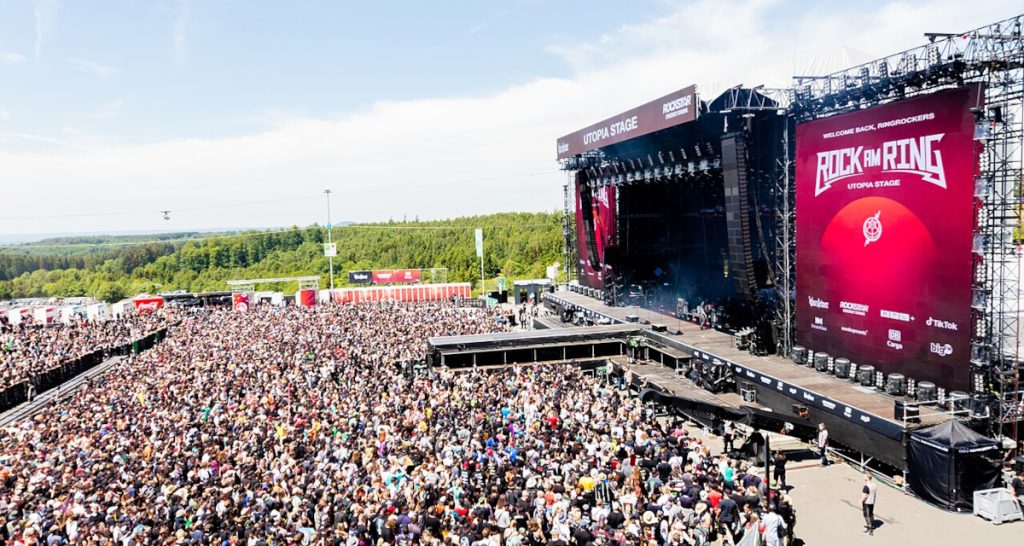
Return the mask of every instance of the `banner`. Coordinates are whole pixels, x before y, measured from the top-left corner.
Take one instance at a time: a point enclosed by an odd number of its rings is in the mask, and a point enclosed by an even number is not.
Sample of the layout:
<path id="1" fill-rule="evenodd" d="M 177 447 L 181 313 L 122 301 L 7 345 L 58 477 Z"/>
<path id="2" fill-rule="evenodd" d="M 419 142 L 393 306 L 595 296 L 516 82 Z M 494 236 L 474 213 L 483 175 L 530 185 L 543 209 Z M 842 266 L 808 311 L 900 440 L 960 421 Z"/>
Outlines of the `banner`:
<path id="1" fill-rule="evenodd" d="M 376 270 L 372 272 L 372 279 L 374 283 L 379 284 L 402 283 L 410 283 L 419 282 L 421 278 L 421 271 L 418 269 L 401 269 L 397 270 Z"/>
<path id="2" fill-rule="evenodd" d="M 324 257 L 336 257 L 337 255 L 336 243 L 331 242 L 331 243 L 323 243 L 324 251 Z"/>
<path id="3" fill-rule="evenodd" d="M 698 105 L 695 86 L 691 85 L 623 113 L 557 139 L 557 159 L 561 160 L 579 154 L 695 120 L 697 116 Z"/>
<path id="4" fill-rule="evenodd" d="M 312 289 L 303 289 L 297 291 L 295 299 L 296 305 L 306 307 L 311 307 L 316 305 L 317 299 L 317 291 Z"/>
<path id="5" fill-rule="evenodd" d="M 133 299 L 133 303 L 136 311 L 140 313 L 153 312 L 163 307 L 164 305 L 164 298 L 156 296 L 150 297 L 144 297 L 140 296 Z"/>
<path id="6" fill-rule="evenodd" d="M 596 269 L 591 266 L 588 247 L 586 239 L 587 235 L 583 220 L 582 200 L 580 194 L 582 183 L 577 179 L 576 188 L 576 235 L 578 260 L 578 276 L 580 283 L 593 288 L 604 289 L 605 278 L 613 269 L 605 262 L 605 250 L 615 232 L 616 226 L 616 191 L 614 187 L 608 186 L 592 190 L 593 194 L 592 203 L 597 253 L 597 260 L 601 265 Z"/>
<path id="7" fill-rule="evenodd" d="M 352 284 L 369 284 L 373 279 L 372 272 L 367 270 L 362 270 L 360 271 L 349 271 L 348 275 L 349 283 Z"/>
<path id="8" fill-rule="evenodd" d="M 232 293 L 232 306 L 234 311 L 239 312 L 247 312 L 249 309 L 249 293 Z"/>
<path id="9" fill-rule="evenodd" d="M 471 298 L 471 288 L 470 283 L 451 283 L 449 284 L 433 284 L 410 286 L 362 287 L 337 289 L 330 291 L 330 300 L 336 303 L 359 303 L 385 301 L 414 302 L 449 301 L 455 298 Z"/>
<path id="10" fill-rule="evenodd" d="M 975 121 L 970 109 L 980 105 L 980 86 L 967 86 L 798 125 L 797 132 L 796 194 L 797 226 L 797 341 L 811 350 L 849 358 L 857 364 L 870 364 L 887 373 L 899 372 L 918 381 L 928 380 L 948 388 L 968 388 L 971 327 L 973 195 L 977 154 L 973 138 Z"/>
<path id="11" fill-rule="evenodd" d="M 476 255 L 478 258 L 483 257 L 483 230 L 480 228 L 475 228 L 475 243 Z"/>

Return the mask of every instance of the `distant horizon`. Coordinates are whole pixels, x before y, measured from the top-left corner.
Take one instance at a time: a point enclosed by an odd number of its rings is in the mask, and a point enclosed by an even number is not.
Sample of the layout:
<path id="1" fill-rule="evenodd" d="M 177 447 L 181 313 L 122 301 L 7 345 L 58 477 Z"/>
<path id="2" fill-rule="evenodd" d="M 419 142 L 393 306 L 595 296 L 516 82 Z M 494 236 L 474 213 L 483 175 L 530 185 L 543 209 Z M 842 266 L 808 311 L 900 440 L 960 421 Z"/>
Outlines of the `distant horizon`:
<path id="1" fill-rule="evenodd" d="M 372 3 L 285 3 L 195 2 L 88 3 L 40 0 L 6 3 L 0 10 L 0 164 L 5 167 L 0 232 L 19 241 L 50 233 L 215 229 L 223 225 L 300 225 L 327 222 L 327 189 L 333 216 L 365 223 L 388 217 L 454 217 L 511 210 L 538 211 L 561 209 L 567 176 L 556 160 L 557 138 L 687 86 L 696 85 L 699 100 L 707 102 L 737 86 L 787 89 L 795 76 L 826 74 L 926 43 L 925 32 L 964 32 L 1020 12 L 1019 2 L 992 0 L 968 9 L 956 0 L 784 3 L 756 0 L 641 0 L 626 7 L 617 2 L 590 2 L 584 10 L 572 2 L 482 2 L 404 3 L 400 8 Z M 445 21 L 443 33 L 430 21 Z"/>

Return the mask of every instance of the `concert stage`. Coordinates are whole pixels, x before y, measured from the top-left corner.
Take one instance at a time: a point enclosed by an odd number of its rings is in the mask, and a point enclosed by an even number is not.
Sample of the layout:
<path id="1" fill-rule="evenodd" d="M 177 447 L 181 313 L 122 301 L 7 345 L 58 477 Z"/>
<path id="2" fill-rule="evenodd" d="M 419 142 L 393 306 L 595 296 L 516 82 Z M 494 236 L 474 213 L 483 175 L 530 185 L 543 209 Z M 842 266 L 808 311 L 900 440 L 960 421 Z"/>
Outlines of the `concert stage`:
<path id="1" fill-rule="evenodd" d="M 906 425 L 894 418 L 894 407 L 899 399 L 873 388 L 868 388 L 777 356 L 755 356 L 737 349 L 732 335 L 712 329 L 702 329 L 694 323 L 636 306 L 611 307 L 598 300 L 573 292 L 562 291 L 546 295 L 545 304 L 560 312 L 581 312 L 587 316 L 605 318 L 617 323 L 629 324 L 627 317 L 634 316 L 642 321 L 666 326 L 666 332 L 654 332 L 650 326 L 644 326 L 647 358 L 656 361 L 663 360 L 668 349 L 710 363 L 723 362 L 731 368 L 736 380 L 736 391 L 754 388 L 757 404 L 782 417 L 797 419 L 812 427 L 823 421 L 829 430 L 831 439 L 853 450 L 881 460 L 897 468 L 905 468 L 904 447 L 907 431 L 913 428 L 938 423 L 950 418 L 949 414 L 933 406 L 921 406 L 919 424 Z M 679 357 L 667 361 L 669 374 L 652 366 L 630 367 L 638 374 L 649 377 L 652 383 L 667 391 L 679 393 L 696 389 L 692 382 L 675 376 L 672 370 Z M 735 392 L 716 396 L 722 403 L 736 407 L 739 397 Z"/>

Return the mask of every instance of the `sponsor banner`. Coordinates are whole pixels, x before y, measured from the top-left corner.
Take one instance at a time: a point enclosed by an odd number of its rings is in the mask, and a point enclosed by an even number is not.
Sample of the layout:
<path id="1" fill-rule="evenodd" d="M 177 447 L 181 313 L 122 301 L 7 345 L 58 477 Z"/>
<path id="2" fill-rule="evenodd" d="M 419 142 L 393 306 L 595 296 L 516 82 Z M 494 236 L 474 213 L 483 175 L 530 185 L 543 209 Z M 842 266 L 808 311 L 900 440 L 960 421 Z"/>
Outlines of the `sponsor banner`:
<path id="1" fill-rule="evenodd" d="M 421 270 L 417 269 L 400 269 L 396 270 L 376 270 L 372 272 L 372 281 L 377 284 L 410 283 L 419 282 L 421 279 Z"/>
<path id="2" fill-rule="evenodd" d="M 736 376 L 767 388 L 771 388 L 788 397 L 808 407 L 812 407 L 896 440 L 901 440 L 904 430 L 903 424 L 874 415 L 818 393 L 779 379 L 730 361 L 716 357 L 702 351 L 693 350 L 692 355 L 707 362 L 724 362 L 731 366 Z"/>
<path id="3" fill-rule="evenodd" d="M 295 299 L 296 305 L 306 307 L 311 307 L 316 305 L 317 301 L 317 291 L 313 289 L 304 289 L 297 291 Z"/>
<path id="4" fill-rule="evenodd" d="M 977 160 L 972 109 L 980 104 L 980 86 L 972 85 L 805 123 L 797 127 L 796 195 L 797 203 L 797 331 L 799 344 L 862 364 L 870 364 L 887 373 L 900 372 L 916 380 L 930 380 L 948 388 L 968 387 L 974 176 Z"/>
<path id="5" fill-rule="evenodd" d="M 139 297 L 132 300 L 137 312 L 142 313 L 153 312 L 163 307 L 164 305 L 164 299 L 161 297 Z"/>
<path id="6" fill-rule="evenodd" d="M 232 306 L 234 311 L 243 313 L 248 311 L 250 303 L 249 300 L 249 293 L 232 293 Z"/>
<path id="7" fill-rule="evenodd" d="M 324 257 L 337 257 L 337 250 L 336 243 L 330 242 L 332 243 L 323 243 L 324 251 Z"/>
<path id="8" fill-rule="evenodd" d="M 562 137 L 557 140 L 557 159 L 561 160 L 572 156 L 695 120 L 697 116 L 698 105 L 695 86 L 691 86 L 682 89 L 628 111 Z"/>
<path id="9" fill-rule="evenodd" d="M 370 284 L 373 280 L 373 275 L 372 271 L 366 270 L 361 270 L 359 271 L 349 271 L 348 278 L 350 284 Z"/>
<path id="10" fill-rule="evenodd" d="M 580 195 L 583 185 L 580 179 L 583 173 L 577 173 L 576 196 L 576 218 L 577 254 L 579 259 L 578 270 L 578 277 L 581 283 L 592 288 L 604 289 L 605 278 L 611 274 L 613 268 L 605 262 L 605 251 L 611 240 L 616 228 L 616 189 L 610 186 L 588 190 L 593 192 L 591 201 L 597 252 L 597 261 L 601 264 L 599 268 L 593 268 L 590 263 L 589 248 L 586 238 L 587 234 L 583 220 L 582 200 Z"/>
<path id="11" fill-rule="evenodd" d="M 435 284 L 412 286 L 363 287 L 338 289 L 330 291 L 330 300 L 336 303 L 356 303 L 386 301 L 415 302 L 448 301 L 455 297 L 466 298 L 471 298 L 471 283 L 451 283 L 449 284 Z"/>

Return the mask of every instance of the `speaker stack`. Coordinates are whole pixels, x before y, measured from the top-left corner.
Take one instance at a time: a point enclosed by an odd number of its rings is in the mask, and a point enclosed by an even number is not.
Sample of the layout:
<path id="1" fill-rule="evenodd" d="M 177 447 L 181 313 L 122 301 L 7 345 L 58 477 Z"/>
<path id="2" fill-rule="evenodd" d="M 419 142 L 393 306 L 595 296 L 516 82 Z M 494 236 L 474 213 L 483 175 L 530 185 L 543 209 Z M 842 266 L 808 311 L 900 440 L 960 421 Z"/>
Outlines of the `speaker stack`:
<path id="1" fill-rule="evenodd" d="M 857 380 L 862 386 L 869 387 L 874 386 L 875 378 L 875 370 L 873 366 L 867 365 L 860 366 L 857 372 Z"/>

